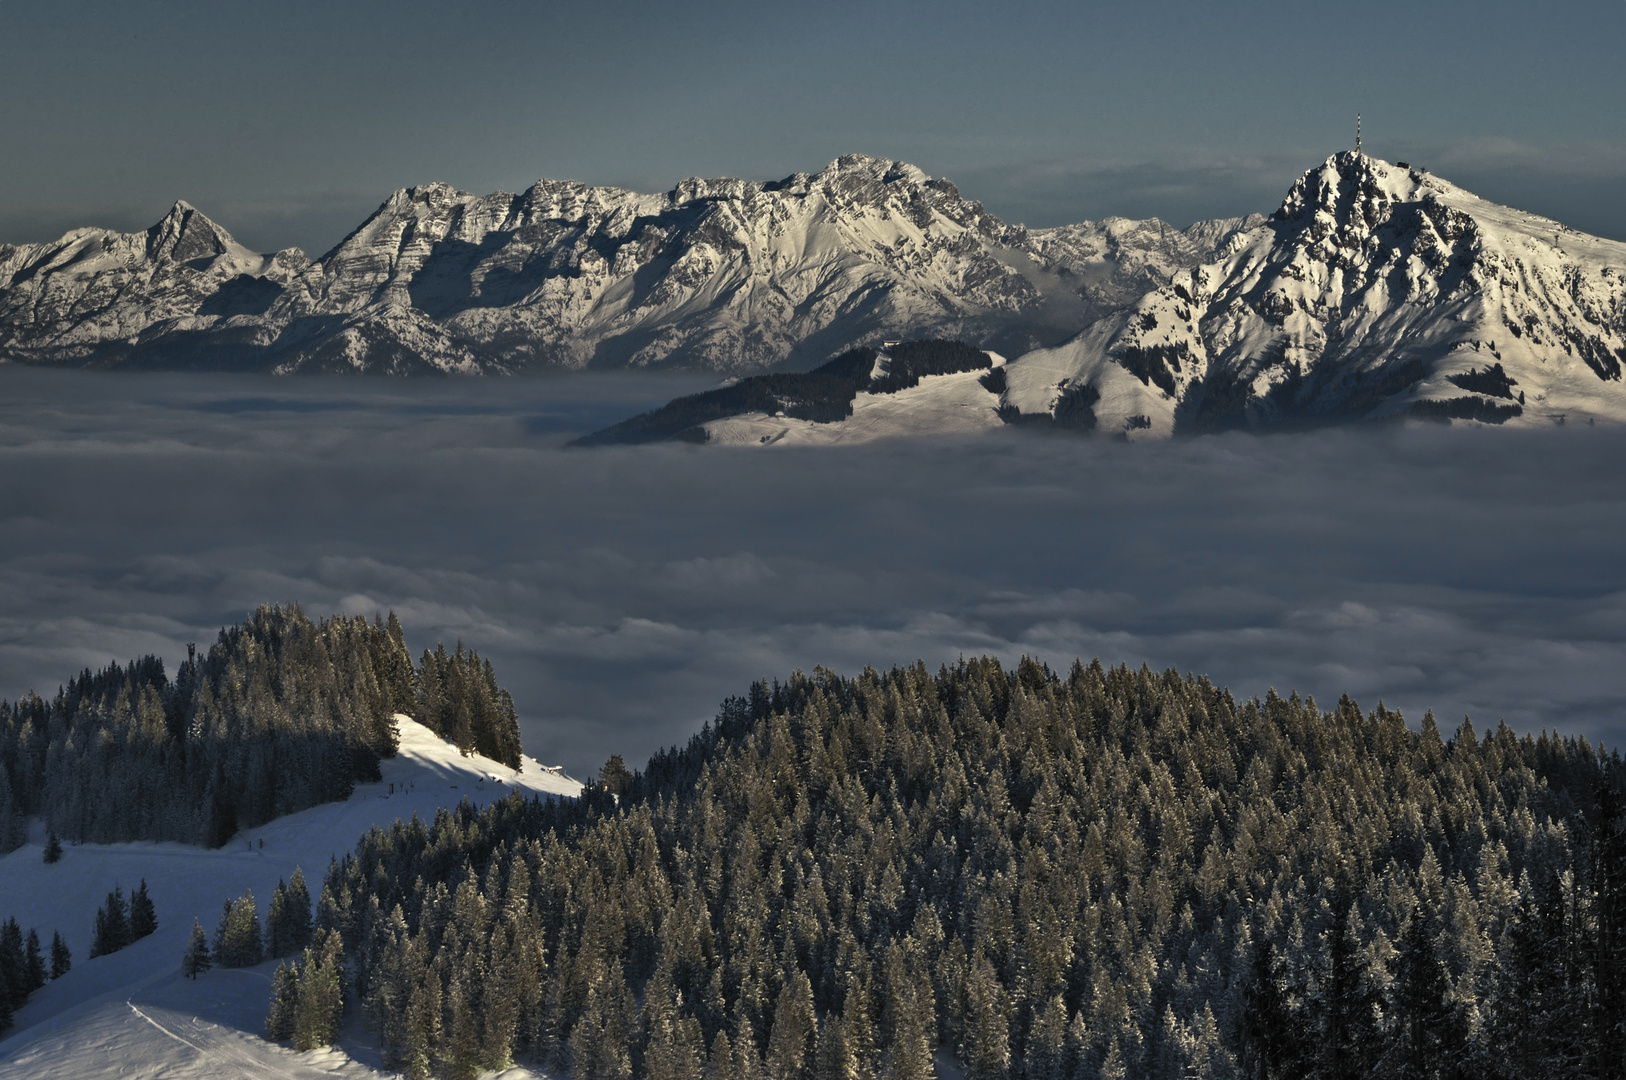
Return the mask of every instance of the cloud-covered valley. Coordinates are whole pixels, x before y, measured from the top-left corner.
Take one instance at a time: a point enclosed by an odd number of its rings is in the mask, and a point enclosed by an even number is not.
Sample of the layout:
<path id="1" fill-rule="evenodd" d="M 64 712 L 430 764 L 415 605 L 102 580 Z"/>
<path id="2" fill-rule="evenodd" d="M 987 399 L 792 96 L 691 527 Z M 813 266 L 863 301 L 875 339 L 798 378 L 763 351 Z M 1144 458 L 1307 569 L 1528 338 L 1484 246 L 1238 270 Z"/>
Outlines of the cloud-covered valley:
<path id="1" fill-rule="evenodd" d="M 1330 706 L 1340 692 L 1455 723 L 1559 728 L 1618 746 L 1626 729 L 1626 488 L 1620 468 L 1626 433 L 1596 429 L 1513 432 L 1428 426 L 1267 437 L 1236 435 L 1133 445 L 1009 432 L 980 441 L 757 450 L 672 446 L 567 450 L 567 439 L 707 384 L 688 375 L 417 382 L 73 373 L 0 368 L 0 695 L 52 691 L 69 673 L 152 651 L 173 661 L 260 602 L 298 601 L 311 612 L 397 610 L 414 649 L 459 639 L 490 657 L 520 709 L 530 752 L 585 773 L 615 750 L 638 762 L 658 745 L 682 740 L 753 679 L 821 665 L 840 671 L 988 652 L 1067 664 L 1076 656 L 1201 672 L 1243 695 L 1295 688 Z"/>

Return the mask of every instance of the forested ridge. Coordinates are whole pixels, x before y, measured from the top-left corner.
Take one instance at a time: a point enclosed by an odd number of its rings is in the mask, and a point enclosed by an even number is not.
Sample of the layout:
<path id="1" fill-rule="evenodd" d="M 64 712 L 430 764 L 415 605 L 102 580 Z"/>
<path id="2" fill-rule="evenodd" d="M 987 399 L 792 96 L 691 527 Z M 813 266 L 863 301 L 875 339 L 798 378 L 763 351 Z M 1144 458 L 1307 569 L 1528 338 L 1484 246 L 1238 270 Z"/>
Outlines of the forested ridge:
<path id="1" fill-rule="evenodd" d="M 519 766 L 518 715 L 487 661 L 461 647 L 426 651 L 415 669 L 398 619 L 336 616 L 314 622 L 295 605 L 261 607 L 240 626 L 226 628 L 202 657 L 191 649 L 171 681 L 161 660 L 151 656 L 73 677 L 49 701 L 34 692 L 0 709 L 0 852 L 23 843 L 26 816 L 42 815 L 53 833 L 74 841 L 174 840 L 218 846 L 237 831 L 319 803 L 347 798 L 358 781 L 377 780 L 379 760 L 396 753 L 396 712 L 410 714 L 459 746 Z"/>
<path id="2" fill-rule="evenodd" d="M 1446 740 L 1429 715 L 1412 731 L 1398 712 L 1341 699 L 1330 712 L 1294 695 L 1241 701 L 1203 679 L 1077 663 L 1064 677 L 1028 660 L 1012 671 L 981 658 L 930 674 L 922 665 L 847 679 L 821 671 L 736 698 L 685 748 L 660 753 L 637 775 L 610 768 L 577 804 L 512 799 L 373 832 L 328 871 L 317 922 L 341 934 L 359 996 L 395 1068 L 464 1078 L 520 1055 L 569 1068 L 576 1080 L 618 1077 L 808 1080 L 932 1077 L 935 1051 L 954 1055 L 974 1080 L 1209 1076 L 1620 1077 L 1626 1041 L 1626 848 L 1621 759 L 1576 739 L 1461 726 Z"/>
<path id="3" fill-rule="evenodd" d="M 673 439 L 704 442 L 706 422 L 754 412 L 785 416 L 817 423 L 837 423 L 852 416 L 858 393 L 891 394 L 916 386 L 922 377 L 987 369 L 993 364 L 987 353 L 958 340 L 928 339 L 894 343 L 886 347 L 882 373 L 875 374 L 878 351 L 868 347 L 853 348 L 809 372 L 748 376 L 716 389 L 678 398 L 661 407 L 576 440 L 576 445 L 638 444 Z"/>

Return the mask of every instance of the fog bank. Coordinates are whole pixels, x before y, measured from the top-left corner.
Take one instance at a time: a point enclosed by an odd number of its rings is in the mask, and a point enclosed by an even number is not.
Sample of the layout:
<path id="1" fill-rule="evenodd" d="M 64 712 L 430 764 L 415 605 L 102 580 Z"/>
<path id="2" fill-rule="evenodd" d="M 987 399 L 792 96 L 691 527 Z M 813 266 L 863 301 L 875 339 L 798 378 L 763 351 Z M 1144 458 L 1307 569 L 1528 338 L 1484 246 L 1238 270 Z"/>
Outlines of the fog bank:
<path id="1" fill-rule="evenodd" d="M 1137 446 L 1012 432 L 979 442 L 737 450 L 683 446 L 565 449 L 565 440 L 709 383 L 694 376 L 580 376 L 515 380 L 409 382 L 0 371 L 0 695 L 51 691 L 73 671 L 153 651 L 171 663 L 261 602 L 298 600 L 309 612 L 397 610 L 414 650 L 459 639 L 492 659 L 521 712 L 528 751 L 584 775 L 615 750 L 638 762 L 658 745 L 682 740 L 753 679 L 821 665 L 843 672 L 923 659 L 933 666 L 970 653 L 1033 654 L 1062 667 L 1076 656 L 1202 673 L 1244 695 L 1297 688 L 1329 707 L 1341 691 L 1418 716 L 1431 707 L 1448 730 L 1468 713 L 1478 726 L 1556 727 L 1618 746 L 1626 729 L 1626 602 L 1624 432 L 1570 429 L 1531 433 L 1428 427 L 1265 437 L 1234 435 Z"/>

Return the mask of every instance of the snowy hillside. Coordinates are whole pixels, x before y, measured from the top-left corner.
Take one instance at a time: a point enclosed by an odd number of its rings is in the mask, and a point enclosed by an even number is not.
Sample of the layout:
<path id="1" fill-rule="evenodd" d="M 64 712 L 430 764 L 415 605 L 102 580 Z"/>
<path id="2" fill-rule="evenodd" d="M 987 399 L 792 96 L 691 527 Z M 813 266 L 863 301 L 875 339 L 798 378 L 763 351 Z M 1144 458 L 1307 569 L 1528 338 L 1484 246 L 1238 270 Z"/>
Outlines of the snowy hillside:
<path id="1" fill-rule="evenodd" d="M 57 865 L 43 864 L 41 837 L 0 859 L 0 918 L 11 915 L 49 941 L 53 930 L 61 933 L 74 955 L 72 970 L 36 993 L 16 1017 L 17 1026 L 0 1044 L 0 1078 L 151 1076 L 374 1076 L 364 1038 L 346 1040 L 357 1060 L 337 1050 L 298 1056 L 261 1039 L 272 963 L 249 969 L 210 971 L 195 983 L 181 978 L 179 960 L 194 917 L 213 935 L 223 901 L 252 889 L 263 916 L 274 886 L 302 866 L 316 893 L 331 857 L 349 852 L 368 829 L 417 815 L 425 820 L 465 798 L 478 806 L 511 793 L 575 796 L 582 785 L 526 757 L 520 772 L 476 755 L 466 757 L 417 722 L 399 714 L 400 754 L 382 763 L 383 781 L 359 786 L 348 801 L 311 808 L 240 834 L 218 851 L 165 842 L 69 846 Z M 117 884 L 128 892 L 144 877 L 157 910 L 158 931 L 109 956 L 88 960 L 95 911 Z"/>
<path id="2" fill-rule="evenodd" d="M 1230 235 L 1260 219 L 1201 222 L 1182 232 L 1157 221 L 1106 220 L 1032 232 L 996 219 L 950 184 L 904 162 L 851 154 L 818 171 L 773 182 L 689 179 L 658 196 L 545 179 L 521 194 L 472 195 L 441 183 L 401 189 L 327 255 L 312 264 L 297 249 L 257 256 L 184 202 L 145 234 L 82 228 L 53 243 L 0 247 L 0 359 L 33 363 L 384 372 L 514 370 L 537 367 L 680 365 L 736 372 L 824 359 L 850 345 L 904 337 L 955 336 L 1013 353 L 1056 341 L 1211 257 Z"/>
<path id="3" fill-rule="evenodd" d="M 1011 363 L 1004 403 L 1023 414 L 1052 414 L 1069 395 L 1092 400 L 1096 430 L 1136 437 L 1240 427 L 1267 429 L 1408 416 L 1528 425 L 1626 420 L 1626 245 L 1580 234 L 1555 222 L 1488 202 L 1428 173 L 1353 153 L 1341 153 L 1300 178 L 1272 220 L 1233 240 L 1223 260 L 1180 273 L 1131 307 L 1096 323 L 1062 346 L 1033 352 Z"/>

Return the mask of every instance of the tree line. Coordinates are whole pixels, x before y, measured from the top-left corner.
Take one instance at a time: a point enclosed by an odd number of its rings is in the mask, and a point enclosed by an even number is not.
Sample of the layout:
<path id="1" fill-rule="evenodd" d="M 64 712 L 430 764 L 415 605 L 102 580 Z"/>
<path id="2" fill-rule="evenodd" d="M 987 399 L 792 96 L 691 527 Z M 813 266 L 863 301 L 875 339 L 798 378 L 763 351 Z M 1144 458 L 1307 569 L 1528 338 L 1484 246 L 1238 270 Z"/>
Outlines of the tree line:
<path id="1" fill-rule="evenodd" d="M 296 868 L 289 882 L 277 882 L 262 929 L 252 891 L 225 903 L 212 948 L 203 927 L 196 920 L 182 962 L 183 975 L 195 980 L 214 967 L 249 967 L 268 957 L 275 959 L 304 954 L 300 960 L 280 964 L 274 973 L 266 1029 L 267 1039 L 292 1042 L 300 1051 L 330 1044 L 336 1040 L 345 998 L 345 963 L 341 938 L 329 927 L 318 931 L 313 924 L 311 899 L 302 870 Z"/>
<path id="2" fill-rule="evenodd" d="M 115 952 L 153 933 L 157 928 L 155 908 L 147 892 L 146 883 L 143 879 L 126 904 L 121 887 L 116 886 L 96 913 L 92 943 L 89 954 L 92 959 Z"/>
<path id="3" fill-rule="evenodd" d="M 1330 711 L 1296 695 L 1240 700 L 1204 679 L 1078 663 L 1063 675 L 1026 659 L 1011 671 L 985 657 L 929 673 L 922 665 L 844 678 L 822 671 L 750 688 L 685 746 L 656 754 L 640 773 L 612 769 L 574 804 L 513 798 L 373 831 L 327 872 L 316 924 L 337 933 L 355 996 L 378 1032 L 387 1063 L 411 1076 L 469 1077 L 525 1056 L 585 1080 L 632 1077 L 803 1080 L 934 1077 L 936 1052 L 952 1054 L 973 1080 L 1093 1080 L 1098 1077 L 1620 1077 L 1626 1054 L 1626 837 L 1621 759 L 1576 738 L 1477 730 L 1466 720 L 1447 739 L 1429 713 L 1416 730 L 1383 704 L 1368 713 L 1344 696 Z"/>
<path id="4" fill-rule="evenodd" d="M 37 931 L 31 928 L 25 936 L 15 917 L 9 917 L 0 927 L 0 1036 L 13 1026 L 15 1011 L 23 1005 L 34 991 L 43 987 L 49 979 L 55 979 L 66 973 L 71 966 L 71 955 L 59 933 L 54 933 L 47 962 Z"/>
<path id="5" fill-rule="evenodd" d="M 348 798 L 357 782 L 379 779 L 379 761 L 397 752 L 396 712 L 413 714 L 466 752 L 479 751 L 517 768 L 520 751 L 517 712 L 486 661 L 461 647 L 424 652 L 421 669 L 414 666 L 398 619 L 338 616 L 312 622 L 297 605 L 260 607 L 240 626 L 224 629 L 204 656 L 191 648 L 171 681 L 160 659 L 151 656 L 73 677 L 49 701 L 36 693 L 0 705 L 0 851 L 10 851 L 25 841 L 27 816 L 42 815 L 53 833 L 76 843 L 166 839 L 219 847 L 236 832 L 316 804 Z"/>

